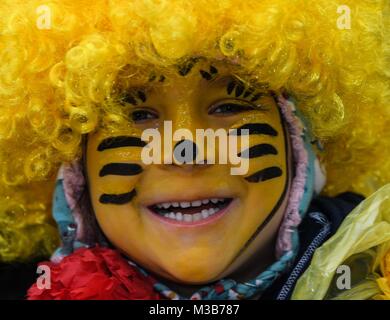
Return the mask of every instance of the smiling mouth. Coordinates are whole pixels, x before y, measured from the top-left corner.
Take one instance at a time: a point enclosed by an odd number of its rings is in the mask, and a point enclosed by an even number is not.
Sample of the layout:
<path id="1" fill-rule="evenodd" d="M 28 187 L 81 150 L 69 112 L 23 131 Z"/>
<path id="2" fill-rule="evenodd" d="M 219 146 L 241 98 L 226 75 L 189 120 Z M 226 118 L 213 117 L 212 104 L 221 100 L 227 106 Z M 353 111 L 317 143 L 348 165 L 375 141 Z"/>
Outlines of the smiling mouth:
<path id="1" fill-rule="evenodd" d="M 206 199 L 201 199 L 193 201 L 167 202 L 157 203 L 147 207 L 154 214 L 166 220 L 178 223 L 187 223 L 191 224 L 211 219 L 222 214 L 231 203 L 233 199 L 231 198 L 210 198 Z"/>

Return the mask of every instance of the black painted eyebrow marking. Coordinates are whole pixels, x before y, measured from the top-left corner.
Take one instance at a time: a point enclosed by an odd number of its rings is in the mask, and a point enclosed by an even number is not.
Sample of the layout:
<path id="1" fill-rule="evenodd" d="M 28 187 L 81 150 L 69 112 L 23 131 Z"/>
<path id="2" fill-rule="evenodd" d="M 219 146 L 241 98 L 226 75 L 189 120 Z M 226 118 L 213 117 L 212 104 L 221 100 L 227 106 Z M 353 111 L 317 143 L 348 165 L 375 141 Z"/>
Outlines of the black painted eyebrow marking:
<path id="1" fill-rule="evenodd" d="M 279 134 L 278 133 L 273 127 L 266 123 L 249 123 L 237 128 L 228 134 L 239 136 L 243 134 L 241 130 L 245 129 L 249 130 L 249 135 L 255 135 L 260 134 L 273 136 L 277 136 Z"/>
<path id="2" fill-rule="evenodd" d="M 272 179 L 282 176 L 282 171 L 279 167 L 273 166 L 274 167 L 269 167 L 256 172 L 248 177 L 244 178 L 249 182 L 254 183 L 263 182 Z"/>
<path id="3" fill-rule="evenodd" d="M 147 98 L 147 96 L 145 92 L 141 90 L 140 90 L 138 91 L 137 92 L 138 97 L 142 102 L 146 102 Z"/>
<path id="4" fill-rule="evenodd" d="M 136 192 L 134 188 L 131 192 L 122 194 L 102 194 L 99 199 L 100 203 L 105 204 L 111 204 L 120 205 L 125 204 L 129 202 L 133 199 L 136 194 Z"/>
<path id="5" fill-rule="evenodd" d="M 244 85 L 240 84 L 239 83 L 236 87 L 235 94 L 236 97 L 240 97 L 243 93 L 245 88 Z"/>
<path id="6" fill-rule="evenodd" d="M 210 80 L 212 79 L 212 75 L 206 71 L 202 70 L 200 70 L 200 73 L 202 77 L 203 78 L 209 81 Z"/>
<path id="7" fill-rule="evenodd" d="M 136 106 L 137 104 L 137 102 L 133 95 L 132 95 L 128 93 L 126 93 L 123 98 L 122 100 L 125 102 Z"/>
<path id="8" fill-rule="evenodd" d="M 250 88 L 246 90 L 243 96 L 243 98 L 246 98 L 254 93 L 255 90 L 252 88 Z"/>
<path id="9" fill-rule="evenodd" d="M 235 87 L 236 83 L 235 85 L 235 81 L 230 81 L 227 86 L 227 91 L 228 95 L 230 95 Z"/>
<path id="10" fill-rule="evenodd" d="M 263 93 L 258 93 L 252 97 L 250 101 L 253 102 L 257 101 L 259 99 L 264 96 L 266 95 Z"/>
<path id="11" fill-rule="evenodd" d="M 264 92 L 260 92 L 254 93 L 256 92 L 255 88 L 246 86 L 243 82 L 237 79 L 233 79 L 228 83 L 226 88 L 227 90 L 227 94 L 230 95 L 234 92 L 234 96 L 237 98 L 241 98 L 239 97 L 246 98 L 251 97 L 249 101 L 254 102 L 267 94 Z"/>
<path id="12" fill-rule="evenodd" d="M 146 93 L 142 90 L 137 90 L 137 92 L 128 93 L 130 92 L 125 93 L 123 97 L 122 98 L 122 102 L 125 102 L 133 105 L 136 106 L 138 105 L 138 102 L 144 103 L 147 99 L 147 97 Z M 138 100 L 140 101 L 137 101 Z"/>
<path id="13" fill-rule="evenodd" d="M 178 71 L 180 75 L 184 77 L 185 76 L 192 70 L 195 65 L 199 60 L 199 58 L 189 58 L 183 63 L 178 66 Z"/>
<path id="14" fill-rule="evenodd" d="M 142 172 L 143 170 L 141 166 L 137 164 L 119 163 L 109 163 L 109 164 L 102 166 L 104 167 L 100 170 L 99 175 L 101 177 L 109 175 L 113 175 L 128 176 L 136 175 Z"/>
<path id="15" fill-rule="evenodd" d="M 148 81 L 150 82 L 154 82 L 152 81 L 156 80 L 157 77 L 155 73 L 151 73 L 149 76 L 149 77 Z"/>
<path id="16" fill-rule="evenodd" d="M 217 74 L 218 73 L 218 69 L 215 67 L 211 65 L 210 68 L 210 73 L 213 74 Z"/>
<path id="17" fill-rule="evenodd" d="M 112 137 L 102 140 L 98 146 L 97 150 L 99 151 L 103 151 L 109 149 L 125 147 L 142 147 L 146 146 L 146 142 L 142 141 L 139 137 L 127 136 L 118 136 L 116 137 Z"/>
<path id="18" fill-rule="evenodd" d="M 238 156 L 243 158 L 250 159 L 259 157 L 267 155 L 277 155 L 278 153 L 276 149 L 276 148 L 269 144 L 258 144 L 256 145 L 251 147 L 245 150 L 238 154 Z"/>
<path id="19" fill-rule="evenodd" d="M 157 78 L 157 75 L 153 72 L 149 75 L 148 81 L 150 82 L 154 82 Z M 165 78 L 165 76 L 164 75 L 160 75 L 158 81 L 159 82 L 164 82 Z"/>
<path id="20" fill-rule="evenodd" d="M 217 76 L 218 72 L 217 68 L 213 67 L 215 66 L 210 66 L 209 71 L 210 72 L 204 71 L 206 70 L 201 70 L 199 71 L 201 75 L 204 79 L 209 81 L 214 79 Z"/>

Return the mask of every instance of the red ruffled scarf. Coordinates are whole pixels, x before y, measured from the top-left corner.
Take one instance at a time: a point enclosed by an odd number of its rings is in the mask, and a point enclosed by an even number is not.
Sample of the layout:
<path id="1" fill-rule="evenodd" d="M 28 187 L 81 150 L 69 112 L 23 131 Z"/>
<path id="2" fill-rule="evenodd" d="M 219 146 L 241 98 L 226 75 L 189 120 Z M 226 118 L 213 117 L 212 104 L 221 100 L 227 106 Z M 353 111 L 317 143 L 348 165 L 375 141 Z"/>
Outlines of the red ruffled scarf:
<path id="1" fill-rule="evenodd" d="M 64 258 L 58 265 L 51 262 L 44 262 L 39 265 L 47 265 L 50 269 L 50 280 L 46 277 L 45 281 L 50 281 L 50 285 L 50 289 L 39 289 L 37 282 L 28 290 L 27 297 L 30 300 L 140 300 L 163 299 L 153 288 L 155 280 L 149 276 L 143 275 L 125 259 L 121 255 L 118 251 L 97 246 L 93 248 L 83 248 Z"/>

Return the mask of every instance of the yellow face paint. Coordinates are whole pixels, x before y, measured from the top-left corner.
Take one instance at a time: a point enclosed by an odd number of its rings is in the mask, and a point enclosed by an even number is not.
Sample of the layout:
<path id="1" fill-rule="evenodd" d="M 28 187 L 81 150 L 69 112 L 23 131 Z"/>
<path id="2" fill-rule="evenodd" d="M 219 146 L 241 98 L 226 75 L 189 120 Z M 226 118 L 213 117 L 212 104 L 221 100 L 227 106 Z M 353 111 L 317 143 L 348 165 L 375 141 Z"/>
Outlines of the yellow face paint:
<path id="1" fill-rule="evenodd" d="M 130 111 L 130 125 L 128 129 L 111 136 L 101 130 L 89 135 L 86 153 L 86 161 L 91 201 L 99 225 L 111 243 L 143 267 L 161 276 L 181 283 L 206 283 L 236 271 L 248 262 L 253 253 L 262 250 L 273 251 L 272 244 L 286 206 L 290 179 L 288 155 L 288 140 L 277 105 L 269 93 L 251 89 L 228 77 L 221 77 L 217 68 L 203 65 L 194 67 L 188 74 L 173 76 L 167 84 L 157 86 L 146 92 L 136 92 L 127 99 Z M 250 149 L 245 155 L 250 158 L 248 172 L 245 176 L 230 175 L 230 165 L 214 164 L 142 164 L 141 153 L 144 143 L 139 139 L 144 129 L 156 128 L 163 132 L 163 120 L 172 120 L 173 131 L 182 128 L 188 129 L 195 134 L 195 129 L 246 128 L 250 131 Z M 184 215 L 189 215 L 193 221 L 198 213 L 197 221 L 188 222 Z"/>

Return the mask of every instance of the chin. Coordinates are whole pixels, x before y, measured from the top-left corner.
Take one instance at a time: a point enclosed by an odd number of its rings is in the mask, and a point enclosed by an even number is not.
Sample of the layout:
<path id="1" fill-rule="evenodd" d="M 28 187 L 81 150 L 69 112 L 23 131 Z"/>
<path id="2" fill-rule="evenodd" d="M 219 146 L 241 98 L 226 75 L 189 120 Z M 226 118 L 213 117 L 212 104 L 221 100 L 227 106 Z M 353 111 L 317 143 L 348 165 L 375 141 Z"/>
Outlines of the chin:
<path id="1" fill-rule="evenodd" d="M 201 285 L 209 283 L 215 281 L 219 279 L 219 275 L 223 272 L 224 268 L 217 268 L 221 270 L 212 272 L 209 270 L 206 271 L 204 268 L 188 268 L 179 272 L 176 270 L 172 272 L 169 272 L 169 274 L 165 274 L 164 277 L 168 278 L 168 279 L 180 284 L 193 285 Z"/>
<path id="2" fill-rule="evenodd" d="M 162 277 L 172 281 L 176 283 L 194 285 L 206 284 L 218 280 L 228 266 L 228 261 L 217 261 L 210 259 L 205 259 L 199 262 L 199 258 L 191 258 L 187 255 L 185 259 L 168 261 L 166 264 L 158 266 L 149 266 L 149 268 L 157 273 Z M 191 263 L 191 261 L 198 261 L 198 263 Z"/>

